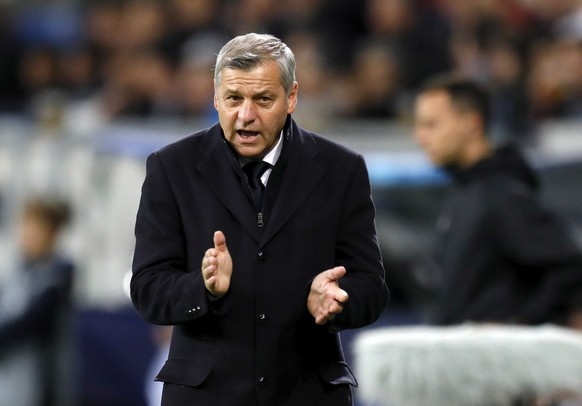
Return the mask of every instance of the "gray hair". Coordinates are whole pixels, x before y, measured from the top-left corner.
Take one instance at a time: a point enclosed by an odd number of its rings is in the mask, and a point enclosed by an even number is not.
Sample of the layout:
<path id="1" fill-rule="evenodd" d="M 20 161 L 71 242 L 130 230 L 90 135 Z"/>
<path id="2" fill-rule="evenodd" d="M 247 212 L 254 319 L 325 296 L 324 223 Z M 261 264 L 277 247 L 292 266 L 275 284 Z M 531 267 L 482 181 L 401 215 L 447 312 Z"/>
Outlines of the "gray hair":
<path id="1" fill-rule="evenodd" d="M 281 75 L 281 82 L 287 95 L 289 95 L 293 87 L 295 80 L 295 70 L 296 64 L 294 55 L 288 46 L 276 37 L 268 34 L 249 33 L 244 35 L 238 36 L 232 39 L 222 47 L 217 57 L 214 73 L 214 78 L 216 85 L 220 84 L 222 69 L 227 68 L 248 71 L 253 69 L 266 61 L 271 60 L 276 61 L 279 67 Z"/>

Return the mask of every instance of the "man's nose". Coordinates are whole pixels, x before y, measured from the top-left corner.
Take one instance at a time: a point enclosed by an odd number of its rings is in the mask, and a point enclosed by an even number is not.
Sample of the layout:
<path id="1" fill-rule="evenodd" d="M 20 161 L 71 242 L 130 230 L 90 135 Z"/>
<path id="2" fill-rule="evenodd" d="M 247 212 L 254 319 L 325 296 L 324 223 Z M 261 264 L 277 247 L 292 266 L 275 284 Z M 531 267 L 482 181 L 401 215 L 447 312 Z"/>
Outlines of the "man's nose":
<path id="1" fill-rule="evenodd" d="M 256 107 L 253 102 L 252 100 L 245 100 L 242 104 L 239 110 L 238 115 L 239 120 L 243 122 L 244 123 L 249 123 L 253 121 L 256 117 Z"/>

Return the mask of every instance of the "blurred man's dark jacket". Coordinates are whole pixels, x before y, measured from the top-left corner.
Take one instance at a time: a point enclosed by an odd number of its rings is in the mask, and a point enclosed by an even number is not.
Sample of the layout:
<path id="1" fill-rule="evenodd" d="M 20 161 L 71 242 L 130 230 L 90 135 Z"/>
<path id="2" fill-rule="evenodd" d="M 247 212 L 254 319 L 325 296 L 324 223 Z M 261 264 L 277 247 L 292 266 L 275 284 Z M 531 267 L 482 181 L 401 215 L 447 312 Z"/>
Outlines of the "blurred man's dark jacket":
<path id="1" fill-rule="evenodd" d="M 491 156 L 464 170 L 449 168 L 455 182 L 437 224 L 439 246 L 437 250 L 440 275 L 430 313 L 431 322 L 441 325 L 457 324 L 468 321 L 537 324 L 548 322 L 563 324 L 571 311 L 580 307 L 582 288 L 582 256 L 566 224 L 554 213 L 540 203 L 537 193 L 538 181 L 534 172 L 514 146 L 505 146 L 495 151 Z"/>

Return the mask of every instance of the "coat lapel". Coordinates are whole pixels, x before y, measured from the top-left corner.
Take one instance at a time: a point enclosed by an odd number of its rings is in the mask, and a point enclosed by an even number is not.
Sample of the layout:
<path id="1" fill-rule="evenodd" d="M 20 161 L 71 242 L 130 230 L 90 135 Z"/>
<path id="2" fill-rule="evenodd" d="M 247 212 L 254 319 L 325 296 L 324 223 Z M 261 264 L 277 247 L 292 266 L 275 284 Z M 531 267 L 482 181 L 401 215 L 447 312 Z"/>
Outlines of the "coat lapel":
<path id="1" fill-rule="evenodd" d="M 287 148 L 281 182 L 271 213 L 261 240 L 261 247 L 270 241 L 289 220 L 319 182 L 325 171 L 315 160 L 318 151 L 316 143 L 309 135 L 303 133 L 292 120 L 287 133 L 287 143 L 283 148 Z"/>
<path id="2" fill-rule="evenodd" d="M 200 158 L 196 165 L 198 171 L 227 209 L 247 230 L 257 242 L 261 239 L 261 231 L 257 224 L 257 216 L 244 184 L 238 164 L 225 143 L 219 125 L 215 125 L 206 132 L 204 143 L 200 149 Z"/>

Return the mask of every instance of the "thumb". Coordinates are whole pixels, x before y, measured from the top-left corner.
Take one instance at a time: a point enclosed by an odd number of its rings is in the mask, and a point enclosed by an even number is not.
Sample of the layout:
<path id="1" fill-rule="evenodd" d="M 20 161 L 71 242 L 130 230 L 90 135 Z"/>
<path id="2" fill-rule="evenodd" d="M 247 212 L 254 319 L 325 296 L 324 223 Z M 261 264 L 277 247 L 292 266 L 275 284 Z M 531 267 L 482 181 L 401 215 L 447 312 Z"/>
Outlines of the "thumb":
<path id="1" fill-rule="evenodd" d="M 339 266 L 328 270 L 328 279 L 336 281 L 340 279 L 345 275 L 347 271 L 346 271 L 345 267 L 341 266 Z"/>
<path id="2" fill-rule="evenodd" d="M 213 239 L 215 248 L 216 249 L 223 252 L 227 250 L 226 241 L 226 239 L 223 232 L 221 231 L 215 231 Z"/>

